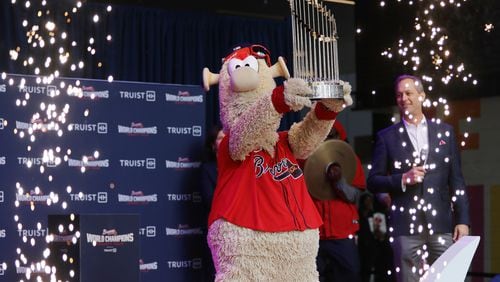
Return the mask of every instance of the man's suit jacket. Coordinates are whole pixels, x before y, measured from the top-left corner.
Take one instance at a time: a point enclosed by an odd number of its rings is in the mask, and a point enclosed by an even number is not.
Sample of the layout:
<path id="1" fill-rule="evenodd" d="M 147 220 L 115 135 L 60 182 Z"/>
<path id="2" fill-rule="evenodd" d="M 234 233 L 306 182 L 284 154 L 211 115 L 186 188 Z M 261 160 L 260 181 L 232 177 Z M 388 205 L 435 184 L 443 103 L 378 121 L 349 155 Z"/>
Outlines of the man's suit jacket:
<path id="1" fill-rule="evenodd" d="M 393 228 L 391 236 L 418 234 L 420 225 L 425 228 L 430 227 L 434 233 L 451 233 L 455 224 L 466 224 L 470 226 L 468 202 L 465 183 L 461 170 L 460 154 L 453 129 L 450 125 L 427 120 L 429 147 L 426 163 L 428 167 L 422 183 L 414 185 L 406 185 L 406 191 L 402 191 L 402 175 L 410 169 L 414 163 L 416 154 L 403 122 L 398 123 L 380 131 L 377 135 L 372 161 L 372 166 L 367 181 L 368 189 L 374 193 L 388 192 L 391 196 L 392 202 L 389 220 Z"/>

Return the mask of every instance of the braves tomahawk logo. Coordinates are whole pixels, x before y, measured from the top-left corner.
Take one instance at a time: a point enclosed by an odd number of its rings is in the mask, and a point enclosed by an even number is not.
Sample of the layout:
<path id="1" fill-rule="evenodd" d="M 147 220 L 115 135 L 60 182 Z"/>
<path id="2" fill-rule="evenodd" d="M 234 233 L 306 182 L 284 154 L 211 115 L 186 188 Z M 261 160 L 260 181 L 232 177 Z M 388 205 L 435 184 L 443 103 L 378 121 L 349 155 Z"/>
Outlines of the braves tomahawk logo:
<path id="1" fill-rule="evenodd" d="M 267 164 L 262 156 L 258 155 L 254 157 L 254 164 L 256 177 L 258 178 L 267 173 L 271 174 L 275 181 L 281 181 L 285 179 L 290 176 L 296 179 L 303 175 L 302 171 L 298 165 L 291 162 L 288 158 L 284 158 L 275 164 L 271 166 Z"/>

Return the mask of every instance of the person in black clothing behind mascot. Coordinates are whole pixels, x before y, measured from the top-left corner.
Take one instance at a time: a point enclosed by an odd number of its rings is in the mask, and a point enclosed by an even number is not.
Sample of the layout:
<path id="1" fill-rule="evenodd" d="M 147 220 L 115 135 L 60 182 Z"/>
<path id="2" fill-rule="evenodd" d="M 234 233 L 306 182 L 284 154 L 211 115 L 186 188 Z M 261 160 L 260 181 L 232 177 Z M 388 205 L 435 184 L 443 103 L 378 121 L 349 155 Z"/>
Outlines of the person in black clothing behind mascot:
<path id="1" fill-rule="evenodd" d="M 217 153 L 219 145 L 225 135 L 220 125 L 214 125 L 206 135 L 204 157 L 200 168 L 201 170 L 201 177 L 200 190 L 202 199 L 204 222 L 208 222 L 208 215 L 210 211 L 213 196 L 217 181 Z M 206 241 L 204 243 L 204 250 L 203 254 L 205 263 L 204 266 L 205 271 L 204 274 L 205 281 L 214 281 L 215 277 L 215 271 L 210 250 Z M 206 225 L 204 229 L 208 229 Z"/>
<path id="2" fill-rule="evenodd" d="M 365 176 L 359 159 L 356 155 L 356 170 L 353 181 L 347 184 L 342 176 L 342 167 L 337 163 L 330 164 L 326 170 L 326 176 L 332 188 L 335 192 L 336 197 L 329 200 L 321 200 L 313 198 L 314 203 L 323 220 L 324 224 L 319 228 L 320 232 L 320 245 L 317 260 L 317 265 L 321 282 L 338 281 L 350 281 L 355 282 L 360 281 L 360 265 L 355 238 L 357 232 L 359 228 L 359 218 L 356 204 L 359 197 L 366 187 L 365 180 Z M 338 120 L 333 125 L 325 141 L 337 139 L 347 142 L 347 137 L 345 129 Z"/>
<path id="3" fill-rule="evenodd" d="M 225 135 L 220 125 L 216 125 L 208 132 L 205 143 L 205 155 L 203 161 L 201 165 L 201 194 L 205 211 L 208 219 L 208 214 L 211 208 L 211 204 L 216 185 L 217 179 L 217 154 L 218 148 L 221 142 Z"/>
<path id="4" fill-rule="evenodd" d="M 387 205 L 387 200 L 391 201 L 387 194 L 374 197 L 371 193 L 367 192 L 360 196 L 359 205 L 360 228 L 358 232 L 358 245 L 360 257 L 361 269 L 361 282 L 393 282 L 395 277 L 392 273 L 393 266 L 392 259 L 392 253 L 387 232 L 387 222 L 386 220 L 390 205 Z"/>

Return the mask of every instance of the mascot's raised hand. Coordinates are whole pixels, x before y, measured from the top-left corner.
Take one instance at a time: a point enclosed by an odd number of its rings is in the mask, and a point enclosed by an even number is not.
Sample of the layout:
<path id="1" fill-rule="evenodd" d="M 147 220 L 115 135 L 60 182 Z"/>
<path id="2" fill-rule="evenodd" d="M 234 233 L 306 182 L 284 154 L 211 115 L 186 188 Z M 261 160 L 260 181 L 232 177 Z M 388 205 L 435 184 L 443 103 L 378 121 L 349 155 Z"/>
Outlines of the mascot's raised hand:
<path id="1" fill-rule="evenodd" d="M 353 100 L 350 94 L 351 92 L 351 86 L 348 82 L 340 81 L 340 83 L 343 87 L 343 92 L 344 98 L 343 100 L 339 99 L 326 99 L 319 101 L 324 105 L 330 110 L 338 113 L 348 106 L 352 105 L 353 101 Z"/>
<path id="2" fill-rule="evenodd" d="M 289 106 L 291 110 L 296 111 L 300 111 L 304 107 L 311 107 L 311 100 L 306 96 L 312 94 L 312 90 L 303 79 L 297 78 L 291 78 L 284 82 L 284 95 L 285 103 Z"/>

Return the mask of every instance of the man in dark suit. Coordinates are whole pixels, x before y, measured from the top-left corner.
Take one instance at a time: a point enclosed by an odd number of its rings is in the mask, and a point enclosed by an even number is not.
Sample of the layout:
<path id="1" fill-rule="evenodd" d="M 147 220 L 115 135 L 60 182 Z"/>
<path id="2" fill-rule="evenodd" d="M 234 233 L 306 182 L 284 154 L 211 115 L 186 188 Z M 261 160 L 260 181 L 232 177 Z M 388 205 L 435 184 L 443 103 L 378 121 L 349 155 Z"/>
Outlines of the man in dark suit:
<path id="1" fill-rule="evenodd" d="M 391 211 L 389 217 L 392 246 L 394 254 L 395 275 L 398 281 L 417 281 L 426 270 L 425 265 L 430 265 L 455 241 L 469 234 L 469 215 L 466 188 L 461 169 L 460 156 L 453 128 L 449 125 L 436 120 L 429 120 L 424 116 L 422 108 L 426 96 L 420 78 L 408 75 L 402 75 L 396 79 L 395 85 L 396 99 L 401 115 L 401 122 L 384 129 L 378 133 L 374 149 L 371 168 L 367 181 L 368 189 L 374 193 L 389 193 L 392 199 Z"/>

